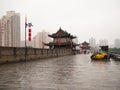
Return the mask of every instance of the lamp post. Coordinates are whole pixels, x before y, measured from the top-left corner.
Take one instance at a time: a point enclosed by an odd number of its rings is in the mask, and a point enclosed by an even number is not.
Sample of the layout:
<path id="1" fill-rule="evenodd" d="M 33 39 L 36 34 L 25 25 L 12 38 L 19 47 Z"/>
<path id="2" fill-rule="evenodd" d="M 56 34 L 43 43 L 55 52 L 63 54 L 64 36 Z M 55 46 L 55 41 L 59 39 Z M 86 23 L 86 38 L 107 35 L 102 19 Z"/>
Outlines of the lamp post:
<path id="1" fill-rule="evenodd" d="M 28 26 L 29 28 L 33 26 L 32 23 L 27 23 L 27 17 L 25 17 L 25 61 L 27 61 L 27 57 L 26 59 L 27 53 L 27 49 L 26 36 L 26 32 Z"/>
<path id="2" fill-rule="evenodd" d="M 26 60 L 27 62 L 26 58 L 27 50 L 26 49 L 27 49 L 26 45 L 27 47 L 26 42 L 26 36 L 27 24 L 27 17 L 25 17 L 25 62 Z"/>

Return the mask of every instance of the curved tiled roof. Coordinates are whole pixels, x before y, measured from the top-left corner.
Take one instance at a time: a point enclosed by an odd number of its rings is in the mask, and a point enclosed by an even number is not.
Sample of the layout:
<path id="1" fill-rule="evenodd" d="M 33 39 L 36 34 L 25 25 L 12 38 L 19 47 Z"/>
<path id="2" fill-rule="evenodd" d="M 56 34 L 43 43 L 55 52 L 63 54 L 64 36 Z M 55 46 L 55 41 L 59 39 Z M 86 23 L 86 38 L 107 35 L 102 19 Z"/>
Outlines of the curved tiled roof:
<path id="1" fill-rule="evenodd" d="M 52 34 L 53 35 L 48 35 L 49 37 L 56 38 L 66 37 L 70 37 L 72 39 L 77 37 L 69 34 L 71 33 L 67 33 L 69 32 L 63 30 L 60 28 L 57 32 Z"/>

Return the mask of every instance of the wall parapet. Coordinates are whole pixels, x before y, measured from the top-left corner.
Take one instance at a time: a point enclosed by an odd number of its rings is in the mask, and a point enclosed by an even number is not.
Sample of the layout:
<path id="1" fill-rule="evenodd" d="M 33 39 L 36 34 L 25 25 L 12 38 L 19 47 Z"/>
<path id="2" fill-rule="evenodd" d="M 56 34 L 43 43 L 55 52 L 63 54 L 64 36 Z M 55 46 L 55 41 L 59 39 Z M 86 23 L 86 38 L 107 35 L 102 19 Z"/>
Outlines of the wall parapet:
<path id="1" fill-rule="evenodd" d="M 26 48 L 26 60 L 33 60 L 46 58 L 59 57 L 59 56 L 72 55 L 73 53 L 71 49 L 48 49 L 34 48 Z M 23 47 L 0 47 L 0 64 L 10 62 L 26 61 L 25 60 L 25 48 Z"/>

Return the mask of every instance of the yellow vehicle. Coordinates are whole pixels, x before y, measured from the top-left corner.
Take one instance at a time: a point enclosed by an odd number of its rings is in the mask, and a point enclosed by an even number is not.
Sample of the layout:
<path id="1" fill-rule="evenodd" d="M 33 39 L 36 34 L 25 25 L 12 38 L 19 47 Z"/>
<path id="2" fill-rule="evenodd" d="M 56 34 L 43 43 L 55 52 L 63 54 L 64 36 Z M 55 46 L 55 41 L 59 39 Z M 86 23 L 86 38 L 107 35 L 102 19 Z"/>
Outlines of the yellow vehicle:
<path id="1" fill-rule="evenodd" d="M 102 52 L 102 53 L 93 54 L 91 57 L 91 59 L 95 60 L 106 59 L 107 59 L 107 53 L 106 52 Z"/>
<path id="2" fill-rule="evenodd" d="M 110 57 L 108 53 L 108 46 L 100 46 L 101 48 L 99 52 L 94 53 L 91 57 L 92 60 L 106 60 L 104 59 L 109 60 Z"/>

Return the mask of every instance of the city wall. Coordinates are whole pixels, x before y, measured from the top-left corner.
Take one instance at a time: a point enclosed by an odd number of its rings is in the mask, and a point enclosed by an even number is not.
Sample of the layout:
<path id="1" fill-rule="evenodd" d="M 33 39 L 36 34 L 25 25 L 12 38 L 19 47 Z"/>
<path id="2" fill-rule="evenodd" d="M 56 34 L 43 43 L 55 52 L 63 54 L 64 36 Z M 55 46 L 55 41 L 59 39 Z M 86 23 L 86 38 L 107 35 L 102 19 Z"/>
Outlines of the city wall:
<path id="1" fill-rule="evenodd" d="M 0 47 L 0 64 L 5 63 L 12 62 L 25 61 L 25 51 L 26 53 L 26 58 L 27 62 L 29 60 L 34 60 L 46 58 L 49 58 L 62 56 L 74 54 L 73 53 L 71 49 L 46 49 L 32 48 L 26 48 L 26 51 L 25 48 L 15 47 Z"/>

